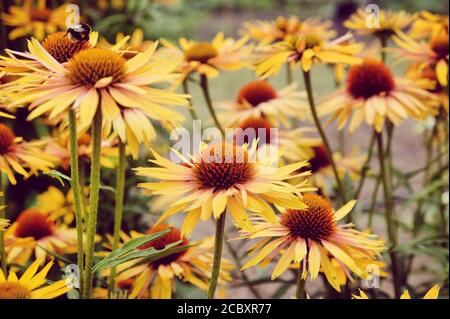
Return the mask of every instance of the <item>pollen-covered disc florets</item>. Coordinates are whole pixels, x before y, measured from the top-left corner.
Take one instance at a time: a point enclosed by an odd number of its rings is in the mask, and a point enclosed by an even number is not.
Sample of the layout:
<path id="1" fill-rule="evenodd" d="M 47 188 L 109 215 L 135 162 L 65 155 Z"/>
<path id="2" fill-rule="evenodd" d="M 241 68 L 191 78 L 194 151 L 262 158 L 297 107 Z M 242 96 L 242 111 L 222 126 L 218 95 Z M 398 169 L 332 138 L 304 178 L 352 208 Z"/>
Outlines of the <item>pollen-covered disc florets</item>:
<path id="1" fill-rule="evenodd" d="M 194 175 L 197 179 L 200 187 L 203 189 L 211 189 L 215 192 L 216 191 L 226 190 L 238 184 L 242 184 L 251 181 L 255 174 L 255 165 L 249 161 L 248 154 L 246 150 L 235 145 L 225 143 L 221 145 L 211 146 L 203 156 L 199 162 L 194 164 L 193 171 Z"/>
<path id="2" fill-rule="evenodd" d="M 110 77 L 112 78 L 111 83 L 119 82 L 124 78 L 126 71 L 126 62 L 123 57 L 109 50 L 97 48 L 88 48 L 90 49 L 83 50 L 77 53 L 70 61 L 68 65 L 69 77 L 72 82 L 79 85 L 88 85 L 93 86 L 101 79 Z"/>
<path id="3" fill-rule="evenodd" d="M 262 80 L 256 80 L 245 85 L 241 88 L 238 94 L 237 100 L 240 104 L 245 101 L 251 105 L 255 107 L 262 103 L 276 98 L 277 96 L 275 89 L 266 81 Z"/>
<path id="4" fill-rule="evenodd" d="M 23 238 L 28 237 L 32 237 L 36 240 L 38 240 L 52 235 L 54 226 L 53 222 L 49 219 L 47 215 L 36 209 L 27 209 L 21 213 L 17 219 L 17 227 L 15 231 L 15 236 Z"/>
<path id="5" fill-rule="evenodd" d="M 74 41 L 70 40 L 65 32 L 56 32 L 48 35 L 42 43 L 42 45 L 46 51 L 50 53 L 59 63 L 63 63 L 68 61 L 77 53 L 82 50 L 89 48 L 89 43 L 85 41 L 84 42 Z"/>
<path id="6" fill-rule="evenodd" d="M 395 87 L 395 83 L 391 72 L 382 61 L 366 59 L 362 64 L 352 66 L 349 72 L 347 83 L 347 91 L 355 98 L 362 98 L 367 99 L 376 95 L 388 95 Z"/>
<path id="7" fill-rule="evenodd" d="M 315 241 L 326 240 L 334 232 L 336 223 L 335 220 L 333 210 L 328 200 L 318 195 L 312 194 L 306 194 L 304 197 L 304 201 L 308 208 L 300 210 L 287 209 L 281 216 L 281 224 L 287 227 L 290 231 L 291 237 L 296 238 L 309 239 Z"/>

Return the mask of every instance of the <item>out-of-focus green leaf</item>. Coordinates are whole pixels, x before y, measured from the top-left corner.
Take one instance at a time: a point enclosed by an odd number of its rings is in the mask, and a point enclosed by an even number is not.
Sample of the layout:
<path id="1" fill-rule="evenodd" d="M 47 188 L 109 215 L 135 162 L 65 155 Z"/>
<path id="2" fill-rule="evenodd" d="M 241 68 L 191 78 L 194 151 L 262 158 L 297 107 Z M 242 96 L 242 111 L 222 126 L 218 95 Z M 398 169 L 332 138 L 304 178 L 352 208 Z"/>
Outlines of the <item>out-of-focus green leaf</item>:
<path id="1" fill-rule="evenodd" d="M 118 249 L 113 251 L 102 260 L 93 267 L 93 273 L 101 269 L 106 268 L 113 267 L 128 261 L 139 258 L 147 257 L 151 257 L 154 255 L 160 254 L 166 250 L 179 244 L 181 241 L 167 245 L 163 250 L 157 250 L 152 247 L 148 249 L 142 250 L 137 250 L 137 248 L 170 232 L 172 228 L 171 228 L 152 234 L 146 235 L 136 238 L 132 239 L 124 244 L 123 246 Z"/>
<path id="2" fill-rule="evenodd" d="M 56 179 L 60 182 L 63 187 L 64 185 L 64 180 L 68 181 L 69 183 L 71 182 L 71 178 L 68 176 L 62 173 L 57 170 L 51 169 L 53 170 L 47 171 L 49 172 L 44 172 L 44 174 Z"/>

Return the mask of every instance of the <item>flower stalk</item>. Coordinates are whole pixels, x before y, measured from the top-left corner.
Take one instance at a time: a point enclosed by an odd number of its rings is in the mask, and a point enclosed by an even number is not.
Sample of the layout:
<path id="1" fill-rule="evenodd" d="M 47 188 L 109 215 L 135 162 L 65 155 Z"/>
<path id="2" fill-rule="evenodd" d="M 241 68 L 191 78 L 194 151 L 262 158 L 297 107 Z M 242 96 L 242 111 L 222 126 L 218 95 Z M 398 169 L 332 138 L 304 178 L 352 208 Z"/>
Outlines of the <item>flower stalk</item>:
<path id="1" fill-rule="evenodd" d="M 226 218 L 226 211 L 224 211 L 216 221 L 216 228 L 214 246 L 213 259 L 213 263 L 211 275 L 210 283 L 207 294 L 207 299 L 214 299 L 214 296 L 216 289 L 218 281 L 220 270 L 224 237 L 225 224 Z"/>
<path id="2" fill-rule="evenodd" d="M 224 136 L 224 130 L 221 126 L 213 107 L 212 101 L 210 96 L 208 82 L 206 75 L 201 74 L 203 75 L 200 75 L 200 84 L 204 97 L 206 103 L 209 111 L 213 119 L 216 126 L 221 132 Z"/>
<path id="3" fill-rule="evenodd" d="M 1 268 L 4 274 L 6 274 L 6 265 L 7 267 L 6 260 L 6 256 L 4 238 L 4 232 L 0 230 L 0 256 Z M 5 219 L 6 215 L 5 204 L 5 196 L 3 192 L 3 181 L 2 174 L 0 171 L 0 219 Z"/>
<path id="4" fill-rule="evenodd" d="M 306 299 L 306 293 L 305 289 L 306 279 L 303 279 L 302 274 L 302 268 L 300 264 L 297 275 L 296 298 L 299 299 Z"/>
<path id="5" fill-rule="evenodd" d="M 304 81 L 310 107 L 313 118 L 324 145 L 332 167 L 332 169 L 337 183 L 339 195 L 343 205 L 347 202 L 346 197 L 345 190 L 341 180 L 334 160 L 329 141 L 321 124 L 318 116 L 314 99 L 310 75 L 310 71 L 303 71 Z"/>
<path id="6" fill-rule="evenodd" d="M 386 168 L 387 164 L 387 159 L 385 156 L 388 150 L 385 152 L 383 146 L 383 142 L 382 133 L 377 133 L 377 143 L 381 182 L 383 187 L 385 211 L 385 215 L 387 226 L 388 236 L 390 244 L 389 247 L 389 253 L 391 260 L 391 268 L 393 277 L 395 297 L 397 299 L 401 296 L 400 285 L 400 276 L 397 257 L 395 251 L 397 244 L 397 236 L 395 216 L 395 207 L 394 203 L 390 177 Z"/>
<path id="7" fill-rule="evenodd" d="M 93 151 L 91 166 L 90 189 L 90 205 L 87 228 L 87 242 L 86 255 L 84 293 L 83 297 L 87 299 L 90 298 L 92 290 L 93 275 L 92 271 L 96 229 L 99 197 L 100 181 L 100 157 L 102 133 L 102 113 L 100 107 L 96 113 L 92 125 Z"/>
<path id="8" fill-rule="evenodd" d="M 82 197 L 81 185 L 85 185 L 80 183 L 80 177 L 78 155 L 78 150 L 77 127 L 75 110 L 69 107 L 68 115 L 69 137 L 69 150 L 70 156 L 71 178 L 71 184 L 73 195 L 73 202 L 75 214 L 77 238 L 77 259 L 79 274 L 79 283 L 81 294 L 82 295 L 84 288 L 84 252 L 83 243 L 84 227 L 82 217 Z"/>
<path id="9" fill-rule="evenodd" d="M 113 240 L 112 249 L 113 251 L 119 248 L 120 234 L 123 216 L 123 210 L 124 198 L 125 186 L 126 164 L 126 145 L 122 142 L 120 142 L 118 147 L 119 157 L 118 155 L 119 160 L 116 177 L 115 201 L 114 222 Z M 113 267 L 109 279 L 109 290 L 113 291 L 115 284 L 116 271 L 117 271 L 116 267 Z"/>

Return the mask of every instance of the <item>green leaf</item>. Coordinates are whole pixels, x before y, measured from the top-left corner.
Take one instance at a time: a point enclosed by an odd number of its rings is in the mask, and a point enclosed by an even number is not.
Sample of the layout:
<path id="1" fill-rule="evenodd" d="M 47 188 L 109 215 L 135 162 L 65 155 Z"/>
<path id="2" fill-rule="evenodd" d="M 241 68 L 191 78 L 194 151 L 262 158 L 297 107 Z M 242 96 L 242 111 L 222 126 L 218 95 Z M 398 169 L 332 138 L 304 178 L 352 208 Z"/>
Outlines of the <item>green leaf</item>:
<path id="1" fill-rule="evenodd" d="M 124 244 L 123 246 L 118 249 L 113 251 L 109 254 L 102 260 L 93 267 L 92 271 L 95 272 L 101 269 L 116 266 L 127 261 L 138 258 L 151 256 L 161 252 L 165 250 L 166 248 L 162 250 L 157 250 L 152 247 L 148 249 L 142 250 L 135 250 L 139 247 L 170 232 L 173 228 L 171 228 L 152 234 L 146 235 L 136 238 L 132 239 Z"/>
<path id="2" fill-rule="evenodd" d="M 68 299 L 79 299 L 79 291 L 76 289 L 72 289 L 68 291 L 67 294 Z"/>
<path id="3" fill-rule="evenodd" d="M 56 170 L 53 169 L 47 172 L 44 172 L 44 174 L 56 179 L 60 182 L 63 187 L 64 185 L 64 180 L 68 181 L 69 183 L 71 182 L 71 178 L 68 176 Z"/>

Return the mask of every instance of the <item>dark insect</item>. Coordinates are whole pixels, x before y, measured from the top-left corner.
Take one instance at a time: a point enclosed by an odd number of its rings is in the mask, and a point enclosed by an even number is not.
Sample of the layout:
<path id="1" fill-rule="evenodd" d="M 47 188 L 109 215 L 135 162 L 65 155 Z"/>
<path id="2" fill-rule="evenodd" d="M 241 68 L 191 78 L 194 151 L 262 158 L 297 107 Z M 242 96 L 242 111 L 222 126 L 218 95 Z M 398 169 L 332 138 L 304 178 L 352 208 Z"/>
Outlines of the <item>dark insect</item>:
<path id="1" fill-rule="evenodd" d="M 76 24 L 78 25 L 73 25 L 68 28 L 66 32 L 65 36 L 69 36 L 69 37 L 72 41 L 83 42 L 89 40 L 89 36 L 92 30 L 92 28 L 87 24 Z"/>

